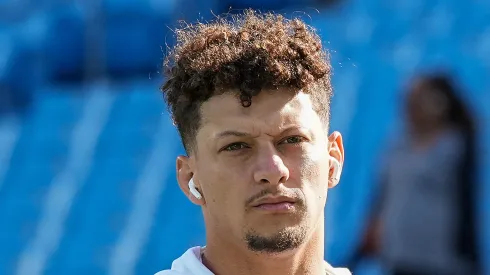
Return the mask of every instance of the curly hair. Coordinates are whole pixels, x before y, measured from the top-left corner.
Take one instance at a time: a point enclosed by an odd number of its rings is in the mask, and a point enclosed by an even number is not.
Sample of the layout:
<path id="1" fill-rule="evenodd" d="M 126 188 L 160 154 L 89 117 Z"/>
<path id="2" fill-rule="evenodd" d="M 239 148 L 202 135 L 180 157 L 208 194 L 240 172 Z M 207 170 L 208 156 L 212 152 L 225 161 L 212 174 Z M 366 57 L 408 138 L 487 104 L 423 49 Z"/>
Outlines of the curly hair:
<path id="1" fill-rule="evenodd" d="M 331 68 L 327 52 L 322 47 L 321 40 L 313 28 L 307 25 L 301 19 L 287 19 L 283 16 L 270 13 L 261 14 L 252 10 L 246 10 L 243 14 L 231 16 L 231 21 L 222 17 L 209 24 L 199 23 L 192 25 L 187 25 L 176 31 L 177 43 L 165 59 L 163 66 L 167 81 L 160 87 L 187 152 L 192 151 L 200 124 L 200 106 L 213 96 L 228 92 L 233 92 L 243 107 L 250 107 L 252 100 L 262 89 L 277 89 L 281 87 L 292 87 L 311 95 L 315 109 L 324 122 L 328 125 L 330 99 L 332 92 L 330 79 Z"/>

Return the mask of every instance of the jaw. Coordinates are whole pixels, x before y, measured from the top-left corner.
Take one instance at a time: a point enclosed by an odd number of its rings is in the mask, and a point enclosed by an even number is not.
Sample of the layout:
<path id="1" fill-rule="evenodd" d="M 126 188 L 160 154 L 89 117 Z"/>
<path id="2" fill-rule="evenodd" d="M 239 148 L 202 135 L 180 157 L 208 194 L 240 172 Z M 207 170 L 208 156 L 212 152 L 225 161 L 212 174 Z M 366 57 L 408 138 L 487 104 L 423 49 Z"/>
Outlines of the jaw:
<path id="1" fill-rule="evenodd" d="M 309 226 L 307 221 L 303 227 L 295 226 L 291 226 L 287 231 L 299 231 L 303 233 L 304 237 L 298 246 L 277 252 L 255 251 L 249 249 L 246 239 L 243 235 L 248 231 L 235 231 L 219 232 L 211 230 L 207 231 L 207 244 L 204 263 L 210 270 L 216 274 L 235 274 L 240 273 L 262 275 L 275 274 L 303 273 L 315 270 L 315 274 L 321 270 L 325 270 L 324 255 L 324 231 L 323 218 L 320 218 L 317 224 Z M 274 235 L 272 231 L 261 232 L 262 236 L 270 238 Z"/>

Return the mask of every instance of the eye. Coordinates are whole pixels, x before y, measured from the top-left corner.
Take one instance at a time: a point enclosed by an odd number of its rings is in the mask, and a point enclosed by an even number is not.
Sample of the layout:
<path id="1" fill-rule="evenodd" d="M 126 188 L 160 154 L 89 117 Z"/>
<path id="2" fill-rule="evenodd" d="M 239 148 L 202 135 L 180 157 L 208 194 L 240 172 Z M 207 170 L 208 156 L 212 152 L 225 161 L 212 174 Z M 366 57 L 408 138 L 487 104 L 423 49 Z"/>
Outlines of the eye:
<path id="1" fill-rule="evenodd" d="M 289 137 L 285 139 L 280 143 L 282 144 L 295 144 L 300 143 L 306 140 L 304 137 L 298 136 L 293 136 Z"/>
<path id="2" fill-rule="evenodd" d="M 228 145 L 221 149 L 221 151 L 234 151 L 242 149 L 249 148 L 247 144 L 240 142 L 236 142 L 238 143 L 233 143 Z"/>

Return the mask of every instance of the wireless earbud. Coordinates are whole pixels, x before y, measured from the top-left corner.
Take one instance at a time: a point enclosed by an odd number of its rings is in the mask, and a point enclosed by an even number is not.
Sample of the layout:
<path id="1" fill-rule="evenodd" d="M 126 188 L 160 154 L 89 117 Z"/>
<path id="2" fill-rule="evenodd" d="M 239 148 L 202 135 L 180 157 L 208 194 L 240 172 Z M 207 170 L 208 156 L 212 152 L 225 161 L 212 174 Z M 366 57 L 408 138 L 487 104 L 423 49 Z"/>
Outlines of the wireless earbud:
<path id="1" fill-rule="evenodd" d="M 201 199 L 202 197 L 201 193 L 198 191 L 193 180 L 193 178 L 191 178 L 188 184 L 189 189 L 192 195 L 198 199 Z"/>
<path id="2" fill-rule="evenodd" d="M 332 184 L 335 185 L 339 183 L 342 168 L 338 160 L 333 157 L 330 157 L 331 164 L 331 168 L 333 168 L 332 179 Z"/>

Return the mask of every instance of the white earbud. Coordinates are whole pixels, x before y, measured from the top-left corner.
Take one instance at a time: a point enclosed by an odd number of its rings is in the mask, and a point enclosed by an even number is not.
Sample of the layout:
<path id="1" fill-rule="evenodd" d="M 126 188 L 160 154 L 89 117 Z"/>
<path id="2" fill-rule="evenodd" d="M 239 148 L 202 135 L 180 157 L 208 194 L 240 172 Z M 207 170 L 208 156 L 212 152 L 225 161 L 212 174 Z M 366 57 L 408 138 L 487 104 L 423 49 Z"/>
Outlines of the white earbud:
<path id="1" fill-rule="evenodd" d="M 342 168 L 338 160 L 333 157 L 330 157 L 331 163 L 331 168 L 333 168 L 332 179 L 332 181 L 333 185 L 334 185 L 338 184 L 342 170 Z"/>
<path id="2" fill-rule="evenodd" d="M 193 178 L 191 178 L 188 184 L 189 189 L 192 195 L 198 199 L 201 199 L 202 197 L 201 193 L 198 191 L 193 180 Z"/>

